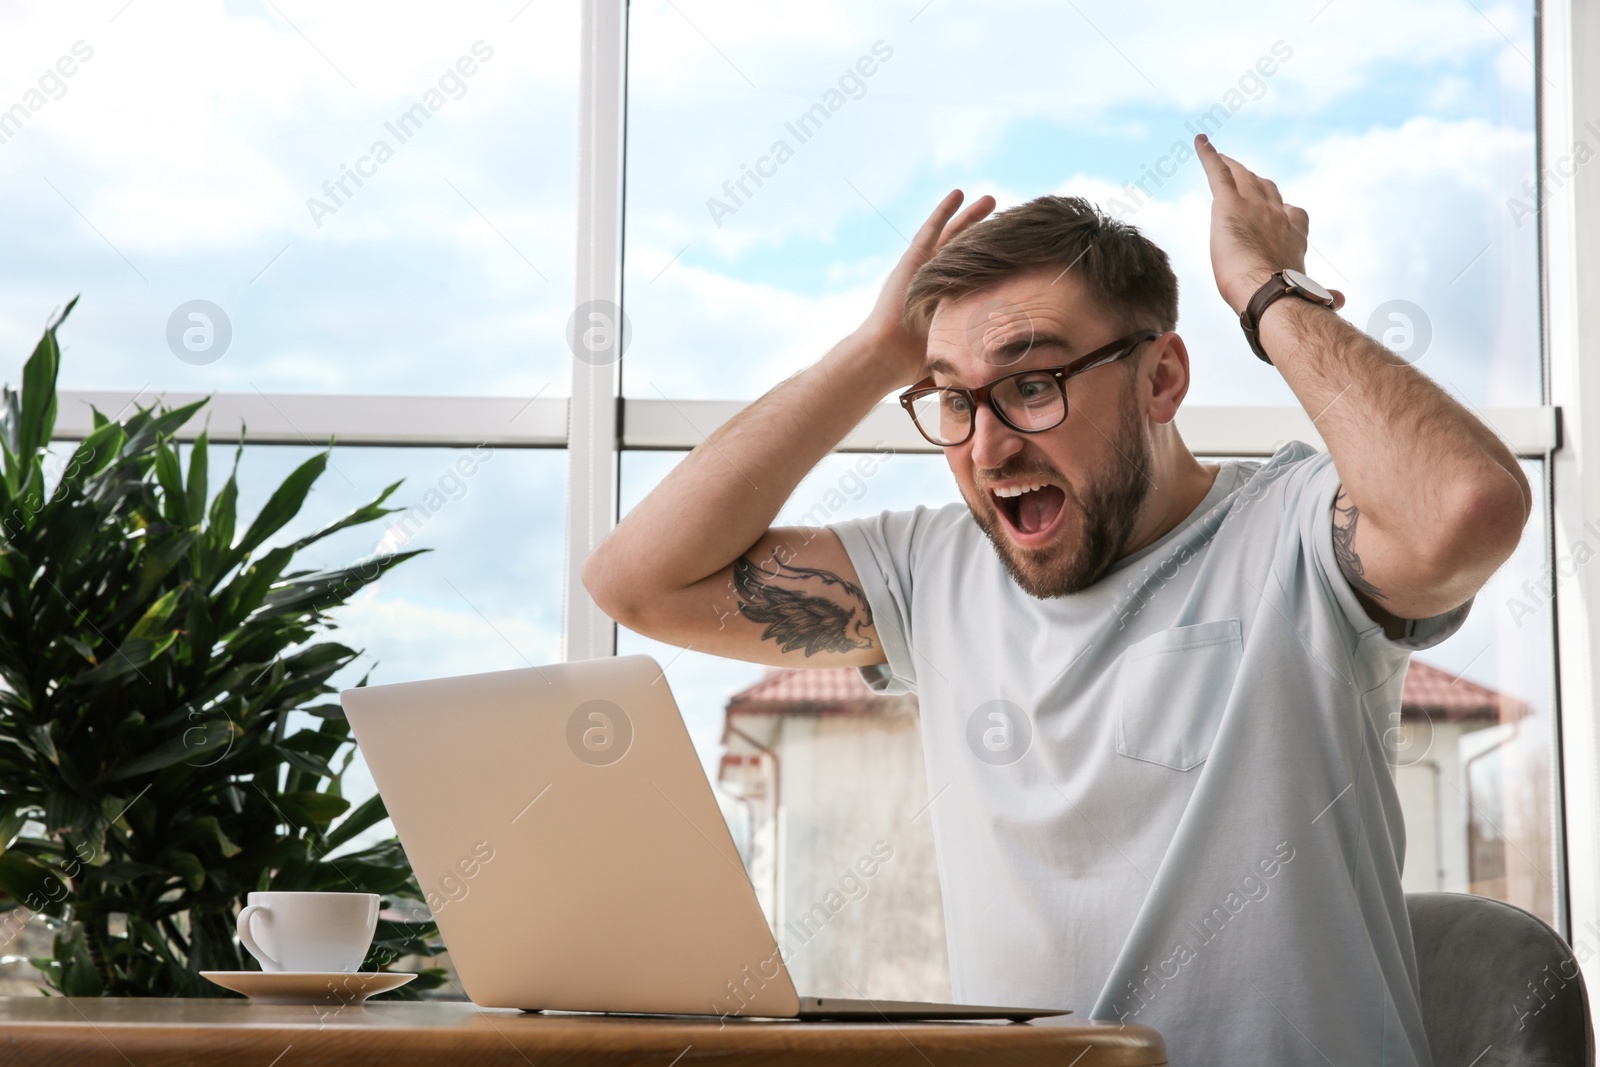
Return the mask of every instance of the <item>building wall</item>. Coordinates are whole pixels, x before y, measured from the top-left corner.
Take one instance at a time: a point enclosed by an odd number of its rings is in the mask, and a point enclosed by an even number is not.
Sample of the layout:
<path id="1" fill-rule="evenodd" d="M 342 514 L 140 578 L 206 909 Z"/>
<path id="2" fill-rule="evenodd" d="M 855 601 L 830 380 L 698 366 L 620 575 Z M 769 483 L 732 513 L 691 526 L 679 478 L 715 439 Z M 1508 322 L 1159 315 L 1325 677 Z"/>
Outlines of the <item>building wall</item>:
<path id="1" fill-rule="evenodd" d="M 1406 828 L 1406 854 L 1401 884 L 1406 892 L 1440 891 L 1469 892 L 1471 885 L 1468 848 L 1468 788 L 1463 765 L 1463 739 L 1494 725 L 1482 722 L 1415 722 L 1405 723 L 1406 742 L 1392 764 Z"/>
<path id="2" fill-rule="evenodd" d="M 947 1000 L 950 994 L 943 916 L 929 816 L 922 812 L 929 798 L 915 709 L 903 707 L 868 716 L 785 716 L 776 746 L 783 766 L 776 929 L 796 985 L 802 995 Z"/>

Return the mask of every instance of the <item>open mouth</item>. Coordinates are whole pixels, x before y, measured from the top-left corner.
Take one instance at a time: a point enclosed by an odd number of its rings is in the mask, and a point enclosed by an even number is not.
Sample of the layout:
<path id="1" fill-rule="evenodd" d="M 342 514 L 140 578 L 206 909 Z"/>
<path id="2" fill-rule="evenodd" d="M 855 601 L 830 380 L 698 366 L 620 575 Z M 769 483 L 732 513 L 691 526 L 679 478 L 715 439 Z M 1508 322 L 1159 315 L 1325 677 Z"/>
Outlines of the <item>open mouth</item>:
<path id="1" fill-rule="evenodd" d="M 1016 495 L 1003 495 L 993 489 L 989 490 L 990 498 L 1006 523 L 1014 540 L 1026 546 L 1043 542 L 1053 533 L 1065 511 L 1065 493 L 1060 487 L 1047 483 L 1037 483 L 1037 488 L 1028 489 Z M 1005 490 L 1009 494 L 1016 490 Z"/>

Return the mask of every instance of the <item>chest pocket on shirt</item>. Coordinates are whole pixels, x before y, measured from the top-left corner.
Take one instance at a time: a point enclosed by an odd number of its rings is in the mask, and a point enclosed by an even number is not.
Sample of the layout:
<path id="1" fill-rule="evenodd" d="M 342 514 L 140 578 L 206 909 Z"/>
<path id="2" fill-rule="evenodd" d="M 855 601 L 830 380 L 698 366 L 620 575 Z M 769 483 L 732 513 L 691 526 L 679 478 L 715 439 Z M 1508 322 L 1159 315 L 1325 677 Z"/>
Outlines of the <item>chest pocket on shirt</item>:
<path id="1" fill-rule="evenodd" d="M 1157 633 L 1130 647 L 1123 655 L 1117 697 L 1117 751 L 1125 756 L 1182 771 L 1191 770 L 1207 759 L 1226 703 L 1232 690 L 1242 655 L 1242 639 L 1239 619 L 1226 619 L 1171 628 Z"/>

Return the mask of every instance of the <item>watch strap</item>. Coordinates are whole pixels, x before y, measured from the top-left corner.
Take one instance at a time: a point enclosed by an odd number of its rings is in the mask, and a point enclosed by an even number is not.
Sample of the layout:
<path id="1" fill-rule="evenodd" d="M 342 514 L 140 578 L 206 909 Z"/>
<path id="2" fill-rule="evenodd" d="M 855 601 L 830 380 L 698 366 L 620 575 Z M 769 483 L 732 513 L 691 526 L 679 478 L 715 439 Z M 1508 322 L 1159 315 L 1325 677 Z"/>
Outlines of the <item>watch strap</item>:
<path id="1" fill-rule="evenodd" d="M 1253 352 L 1265 363 L 1272 365 L 1271 361 L 1261 345 L 1259 338 L 1259 319 L 1269 305 L 1289 292 L 1290 286 L 1281 270 L 1272 275 L 1252 296 L 1240 317 L 1241 327 Z"/>
<path id="2" fill-rule="evenodd" d="M 1331 309 L 1336 306 L 1334 299 L 1321 297 L 1290 280 L 1284 270 L 1279 270 L 1258 288 L 1240 314 L 1241 327 L 1253 352 L 1264 362 L 1272 366 L 1272 362 L 1261 345 L 1259 335 L 1259 321 L 1266 308 L 1285 295 L 1292 294 L 1308 301 Z"/>

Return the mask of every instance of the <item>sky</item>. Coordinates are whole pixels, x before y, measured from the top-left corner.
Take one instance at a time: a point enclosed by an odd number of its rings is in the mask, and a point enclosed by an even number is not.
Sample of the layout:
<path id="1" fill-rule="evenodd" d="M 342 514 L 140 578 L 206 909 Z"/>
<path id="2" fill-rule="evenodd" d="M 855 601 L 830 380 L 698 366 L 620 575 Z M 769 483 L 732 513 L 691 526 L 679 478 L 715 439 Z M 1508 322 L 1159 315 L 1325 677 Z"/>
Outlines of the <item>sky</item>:
<path id="1" fill-rule="evenodd" d="M 637 0 L 631 4 L 624 297 L 632 334 L 621 375 L 626 396 L 751 399 L 818 358 L 861 320 L 912 231 L 951 187 L 1010 206 L 1044 194 L 1081 195 L 1138 227 L 1169 253 L 1181 285 L 1180 324 L 1194 362 L 1189 404 L 1295 404 L 1284 382 L 1251 354 L 1209 271 L 1209 194 L 1198 162 L 1173 158 L 1203 114 L 1217 146 L 1272 180 L 1311 216 L 1308 274 L 1347 295 L 1346 318 L 1376 332 L 1403 322 L 1373 315 L 1396 305 L 1432 338 L 1415 363 L 1468 405 L 1541 403 L 1536 227 L 1507 206 L 1534 174 L 1532 5 L 1464 0 L 1154 3 L 922 0 L 908 2 Z M 63 333 L 62 387 L 139 390 L 570 396 L 566 332 L 574 297 L 578 3 L 543 0 L 456 4 L 110 0 L 73 5 L 14 0 L 0 8 L 0 372 L 11 383 L 54 308 L 82 295 Z M 339 638 L 367 651 L 360 667 L 379 683 L 550 662 L 561 656 L 565 451 L 497 449 L 413 535 L 430 553 L 406 564 L 343 611 Z M 1511 620 L 1505 601 L 1546 567 L 1539 522 L 1460 634 L 1423 658 L 1542 703 L 1549 697 L 1548 615 Z M 303 519 L 309 529 L 404 477 L 397 501 L 409 507 L 450 477 L 457 450 L 339 448 Z M 723 702 L 762 670 L 622 634 L 618 648 L 662 661 L 707 768 L 715 766 Z M 836 518 L 959 499 L 941 458 L 906 455 L 885 466 Z M 197 299 L 222 309 L 230 346 L 210 362 L 183 360 L 169 339 L 175 313 Z M 254 446 L 241 475 L 247 513 L 310 447 Z M 622 460 L 622 510 L 632 507 L 681 456 L 634 452 Z M 804 513 L 852 462 L 835 456 L 803 483 L 779 521 Z M 329 565 L 368 553 L 386 534 L 379 523 L 318 547 Z M 820 103 L 827 121 L 800 133 L 790 127 Z M 371 789 L 358 765 L 350 791 Z"/>
<path id="2" fill-rule="evenodd" d="M 1308 273 L 1347 294 L 1346 318 L 1363 325 L 1385 301 L 1407 299 L 1426 313 L 1434 339 L 1418 364 L 1479 405 L 1539 402 L 1535 226 L 1516 222 L 1504 204 L 1533 173 L 1531 12 L 1523 5 L 1451 3 L 1168 4 L 948 3 L 798 5 L 783 23 L 744 5 L 646 3 L 631 6 L 626 302 L 635 338 L 623 371 L 627 395 L 752 397 L 817 357 L 852 328 L 915 229 L 950 188 L 995 196 L 1001 209 L 1044 194 L 1079 195 L 1137 226 L 1170 254 L 1180 283 L 1180 327 L 1195 358 L 1190 403 L 1295 403 L 1282 381 L 1253 358 L 1215 287 L 1208 260 L 1209 191 L 1197 160 L 1173 161 L 1173 144 L 1189 145 L 1198 117 L 1224 105 L 1207 130 L 1220 149 L 1273 181 L 1311 216 Z M 790 128 L 865 58 L 874 69 L 803 142 Z M 728 213 L 723 184 L 744 177 L 781 139 L 794 151 Z M 1123 190 L 1143 178 L 1152 196 Z"/>

